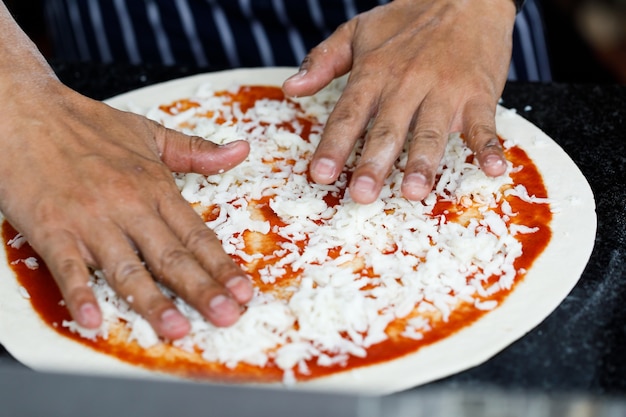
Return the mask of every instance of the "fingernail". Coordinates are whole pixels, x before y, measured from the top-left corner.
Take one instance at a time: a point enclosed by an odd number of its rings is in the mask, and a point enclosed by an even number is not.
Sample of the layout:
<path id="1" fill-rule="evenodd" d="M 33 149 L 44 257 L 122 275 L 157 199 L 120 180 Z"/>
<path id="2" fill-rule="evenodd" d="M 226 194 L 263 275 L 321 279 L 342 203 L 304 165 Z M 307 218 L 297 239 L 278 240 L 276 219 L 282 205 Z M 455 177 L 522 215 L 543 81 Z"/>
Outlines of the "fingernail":
<path id="1" fill-rule="evenodd" d="M 189 329 L 189 323 L 185 317 L 176 309 L 172 308 L 164 311 L 161 316 L 161 320 L 163 324 L 163 328 L 169 333 L 175 333 L 183 335 L 187 333 Z"/>
<path id="2" fill-rule="evenodd" d="M 84 303 L 79 310 L 79 314 L 78 321 L 81 326 L 88 328 L 95 328 L 99 326 L 101 322 L 101 315 L 99 310 L 95 304 L 91 303 Z"/>
<path id="3" fill-rule="evenodd" d="M 430 193 L 431 189 L 430 185 L 424 175 L 420 173 L 413 173 L 404 177 L 402 184 L 403 195 L 407 198 L 411 200 L 419 200 L 423 199 Z"/>
<path id="4" fill-rule="evenodd" d="M 303 77 L 307 74 L 307 70 L 305 69 L 300 69 L 297 73 L 288 78 L 288 80 L 294 80 L 299 79 Z"/>
<path id="5" fill-rule="evenodd" d="M 376 183 L 371 177 L 365 176 L 358 176 L 351 187 L 351 195 L 357 194 L 361 197 L 360 200 L 364 199 L 369 200 L 376 197 L 375 192 Z"/>
<path id="6" fill-rule="evenodd" d="M 500 156 L 496 154 L 490 154 L 486 156 L 485 156 L 483 161 L 483 165 L 486 167 L 495 168 L 500 167 L 504 165 L 504 162 Z"/>
<path id="7" fill-rule="evenodd" d="M 248 279 L 240 276 L 231 278 L 226 284 L 226 288 L 230 291 L 238 302 L 243 303 L 249 301 L 253 294 L 253 289 L 252 285 Z"/>
<path id="8" fill-rule="evenodd" d="M 490 153 L 482 157 L 481 163 L 481 167 L 486 175 L 493 176 L 497 176 L 501 175 L 506 171 L 507 165 L 506 161 L 498 154 L 494 153 Z"/>
<path id="9" fill-rule="evenodd" d="M 313 170 L 318 178 L 325 180 L 328 180 L 334 178 L 336 170 L 336 166 L 333 160 L 326 158 L 321 158 L 316 161 L 313 167 Z"/>
<path id="10" fill-rule="evenodd" d="M 211 299 L 209 306 L 212 311 L 220 315 L 227 315 L 233 312 L 239 312 L 239 305 L 232 299 L 222 294 L 219 294 Z"/>

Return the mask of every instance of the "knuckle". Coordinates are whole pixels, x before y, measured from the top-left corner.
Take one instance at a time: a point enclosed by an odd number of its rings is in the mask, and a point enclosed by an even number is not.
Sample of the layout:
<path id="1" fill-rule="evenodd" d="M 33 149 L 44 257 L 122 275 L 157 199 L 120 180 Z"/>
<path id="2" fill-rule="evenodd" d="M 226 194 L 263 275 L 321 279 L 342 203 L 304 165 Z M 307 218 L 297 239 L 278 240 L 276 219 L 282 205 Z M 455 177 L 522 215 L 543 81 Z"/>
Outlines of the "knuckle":
<path id="1" fill-rule="evenodd" d="M 83 304 L 83 303 L 91 301 L 95 299 L 95 297 L 91 289 L 87 285 L 83 285 L 85 286 L 75 287 L 70 289 L 65 292 L 62 291 L 63 295 L 63 298 L 68 306 L 68 307 L 72 308 L 77 307 Z"/>
<path id="2" fill-rule="evenodd" d="M 85 268 L 84 264 L 79 263 L 76 259 L 70 258 L 62 259 L 56 263 L 55 268 L 58 274 L 62 279 L 64 278 L 68 279 L 71 277 L 77 277 L 84 274 Z"/>
<path id="3" fill-rule="evenodd" d="M 384 121 L 376 123 L 369 131 L 368 136 L 369 141 L 381 142 L 386 144 L 391 143 L 404 142 L 405 137 L 398 127 Z"/>
<path id="4" fill-rule="evenodd" d="M 233 261 L 230 257 L 222 257 L 215 260 L 212 266 L 212 275 L 220 282 L 224 283 L 230 278 L 236 275 L 240 275 L 241 272 Z"/>
<path id="5" fill-rule="evenodd" d="M 108 275 L 105 268 L 104 272 L 109 278 L 113 286 L 119 291 L 123 291 L 132 286 L 134 282 L 136 282 L 138 278 L 146 274 L 147 272 L 146 268 L 141 262 L 132 260 L 126 260 L 118 263 L 113 270 L 113 274 Z"/>
<path id="6" fill-rule="evenodd" d="M 368 108 L 373 100 L 379 93 L 378 88 L 374 89 L 372 85 L 372 76 L 366 71 L 360 68 L 358 73 L 351 73 L 349 77 L 346 85 L 337 103 L 345 104 L 348 107 L 360 108 L 364 106 Z"/>
<path id="7" fill-rule="evenodd" d="M 368 109 L 370 106 L 369 100 L 364 94 L 359 92 L 354 88 L 350 88 L 349 90 L 344 90 L 344 94 L 339 99 L 330 116 L 334 122 L 345 123 L 354 123 L 364 117 L 361 111 L 355 111 L 355 109 Z"/>
<path id="8" fill-rule="evenodd" d="M 497 141 L 495 129 L 491 124 L 483 122 L 478 122 L 470 125 L 467 132 L 466 140 L 468 144 L 473 150 L 477 150 L 485 145 L 489 143 L 495 146 Z"/>
<path id="9" fill-rule="evenodd" d="M 396 126 L 383 122 L 374 125 L 369 131 L 367 135 L 363 158 L 368 159 L 368 156 L 372 156 L 376 159 L 384 160 L 388 161 L 397 158 L 406 140 L 406 132 L 401 132 Z"/>
<path id="10" fill-rule="evenodd" d="M 192 260 L 193 258 L 192 254 L 185 247 L 179 247 L 171 248 L 165 251 L 161 254 L 158 271 L 162 275 L 168 275 L 168 272 L 181 269 L 186 264 Z"/>
<path id="11" fill-rule="evenodd" d="M 185 247 L 192 249 L 193 248 L 200 248 L 205 246 L 206 244 L 214 242 L 216 238 L 215 234 L 208 227 L 204 226 L 200 226 L 192 229 L 186 236 L 183 241 Z"/>
<path id="12" fill-rule="evenodd" d="M 136 303 L 133 307 L 141 313 L 147 319 L 157 320 L 161 313 L 167 309 L 172 307 L 173 303 L 165 297 L 163 293 L 157 290 L 153 290 L 143 296 L 142 304 Z"/>
<path id="13" fill-rule="evenodd" d="M 51 195 L 48 193 L 34 202 L 32 213 L 32 223 L 38 226 L 31 229 L 29 238 L 34 242 L 58 242 L 61 237 L 64 241 L 73 240 L 73 234 L 69 231 L 75 231 L 77 217 L 71 215 L 78 209 L 96 216 L 100 212 L 100 208 L 92 193 L 88 193 L 76 192 L 71 195 L 66 194 L 65 191 L 59 191 L 59 195 Z"/>
<path id="14" fill-rule="evenodd" d="M 90 292 L 88 285 L 88 271 L 84 263 L 80 262 L 76 259 L 70 258 L 66 258 L 58 261 L 48 262 L 51 271 L 65 299 L 77 301 L 83 298 L 85 291 Z"/>
<path id="15" fill-rule="evenodd" d="M 445 141 L 447 134 L 439 128 L 432 126 L 419 126 L 415 131 L 413 135 L 413 141 L 422 148 L 432 149 L 433 148 L 440 148 Z"/>
<path id="16" fill-rule="evenodd" d="M 410 173 L 418 173 L 422 175 L 429 181 L 433 181 L 435 174 L 437 168 L 440 162 L 434 158 L 430 158 L 423 154 L 418 154 L 416 155 L 411 155 L 406 165 L 405 172 Z"/>

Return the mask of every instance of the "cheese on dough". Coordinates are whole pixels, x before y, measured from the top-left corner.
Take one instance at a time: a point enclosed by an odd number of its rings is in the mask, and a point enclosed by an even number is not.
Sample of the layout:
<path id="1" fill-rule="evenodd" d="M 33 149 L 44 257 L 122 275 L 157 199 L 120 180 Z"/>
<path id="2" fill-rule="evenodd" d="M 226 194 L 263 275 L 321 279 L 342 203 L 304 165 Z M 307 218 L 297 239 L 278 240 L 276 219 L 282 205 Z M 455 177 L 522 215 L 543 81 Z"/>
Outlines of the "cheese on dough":
<path id="1" fill-rule="evenodd" d="M 386 329 L 395 320 L 406 319 L 402 337 L 420 340 L 438 320 L 445 321 L 462 302 L 482 311 L 497 308 L 497 302 L 484 298 L 513 285 L 516 274 L 513 263 L 521 254 L 521 245 L 513 236 L 535 230 L 508 222 L 516 214 L 504 199 L 509 193 L 529 202 L 547 202 L 529 195 L 523 186 L 513 186 L 511 176 L 487 177 L 475 163 L 467 162 L 471 153 L 459 135 L 451 135 L 438 172 L 438 180 L 429 197 L 418 203 L 402 197 L 400 187 L 406 156 L 406 148 L 385 183 L 381 198 L 369 205 L 356 204 L 345 190 L 349 173 L 358 159 L 362 144 L 356 146 L 345 171 L 333 185 L 314 184 L 307 179 L 308 162 L 320 139 L 323 126 L 343 87 L 338 81 L 315 96 L 295 101 L 262 99 L 244 113 L 238 105 L 228 106 L 228 95 L 215 95 L 211 86 L 202 86 L 197 96 L 188 99 L 198 105 L 174 114 L 155 107 L 145 114 L 164 125 L 220 143 L 246 138 L 252 148 L 249 157 L 241 165 L 219 175 L 175 174 L 175 179 L 184 198 L 199 208 L 217 209 L 217 215 L 206 223 L 220 238 L 226 252 L 244 261 L 243 268 L 276 291 L 257 290 L 245 313 L 235 325 L 226 328 L 214 327 L 181 299 L 175 298 L 176 306 L 192 320 L 191 334 L 172 343 L 185 351 L 200 351 L 205 359 L 232 367 L 245 363 L 262 367 L 271 362 L 285 371 L 285 382 L 307 374 L 309 360 L 320 366 L 343 365 L 351 356 L 364 357 L 368 348 L 389 338 Z M 151 327 L 129 307 L 128 302 L 118 298 L 97 272 L 93 285 L 106 320 L 98 336 L 107 337 L 107 324 L 123 320 L 131 329 L 130 338 L 145 347 L 161 343 Z M 251 250 L 245 236 L 260 238 L 272 233 L 274 245 L 269 252 Z M 454 213 L 433 214 L 439 201 L 472 210 L 469 219 Z M 263 200 L 282 224 L 274 225 L 256 211 Z M 302 137 L 303 125 L 295 119 L 313 120 L 309 138 Z M 281 281 L 289 271 L 296 276 L 287 283 Z M 78 331 L 76 323 L 63 323 Z"/>

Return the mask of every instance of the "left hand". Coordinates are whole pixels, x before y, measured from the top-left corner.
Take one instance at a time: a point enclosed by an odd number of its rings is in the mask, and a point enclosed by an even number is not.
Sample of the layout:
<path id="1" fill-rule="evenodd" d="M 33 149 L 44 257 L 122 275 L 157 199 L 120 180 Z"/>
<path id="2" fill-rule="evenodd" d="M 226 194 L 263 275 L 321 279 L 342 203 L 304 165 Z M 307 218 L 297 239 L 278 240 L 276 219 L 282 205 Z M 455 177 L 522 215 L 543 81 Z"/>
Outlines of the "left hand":
<path id="1" fill-rule="evenodd" d="M 340 27 L 326 40 L 313 49 L 305 59 L 299 72 L 284 83 L 283 89 L 287 95 L 298 96 L 314 94 L 335 78 L 350 72 L 347 85 L 328 121 L 321 141 L 311 161 L 311 175 L 314 181 L 325 184 L 335 182 L 356 143 L 373 116 L 374 121 L 365 138 L 365 145 L 349 184 L 351 198 L 358 203 L 370 203 L 377 199 L 387 175 L 402 149 L 408 133 L 411 142 L 402 187 L 404 196 L 412 200 L 420 200 L 426 197 L 433 187 L 437 168 L 443 154 L 449 133 L 461 131 L 486 175 L 496 176 L 505 173 L 506 161 L 495 131 L 495 109 L 505 84 L 512 50 L 512 30 L 515 18 L 515 7 L 512 0 L 397 0 L 357 16 Z"/>

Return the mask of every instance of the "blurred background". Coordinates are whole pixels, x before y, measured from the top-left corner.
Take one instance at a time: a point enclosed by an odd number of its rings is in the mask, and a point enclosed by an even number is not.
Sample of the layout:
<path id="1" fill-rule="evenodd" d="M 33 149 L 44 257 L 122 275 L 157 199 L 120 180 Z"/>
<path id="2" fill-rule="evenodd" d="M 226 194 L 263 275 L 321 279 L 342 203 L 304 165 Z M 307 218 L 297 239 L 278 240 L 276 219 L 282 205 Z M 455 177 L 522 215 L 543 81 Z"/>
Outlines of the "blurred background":
<path id="1" fill-rule="evenodd" d="M 626 84 L 626 0 L 539 0 L 538 2 L 543 12 L 546 36 L 552 68 L 553 81 L 571 83 L 609 83 Z M 5 2 L 23 28 L 39 46 L 42 51 L 50 59 L 54 58 L 45 26 L 42 9 L 43 0 L 5 0 Z"/>

